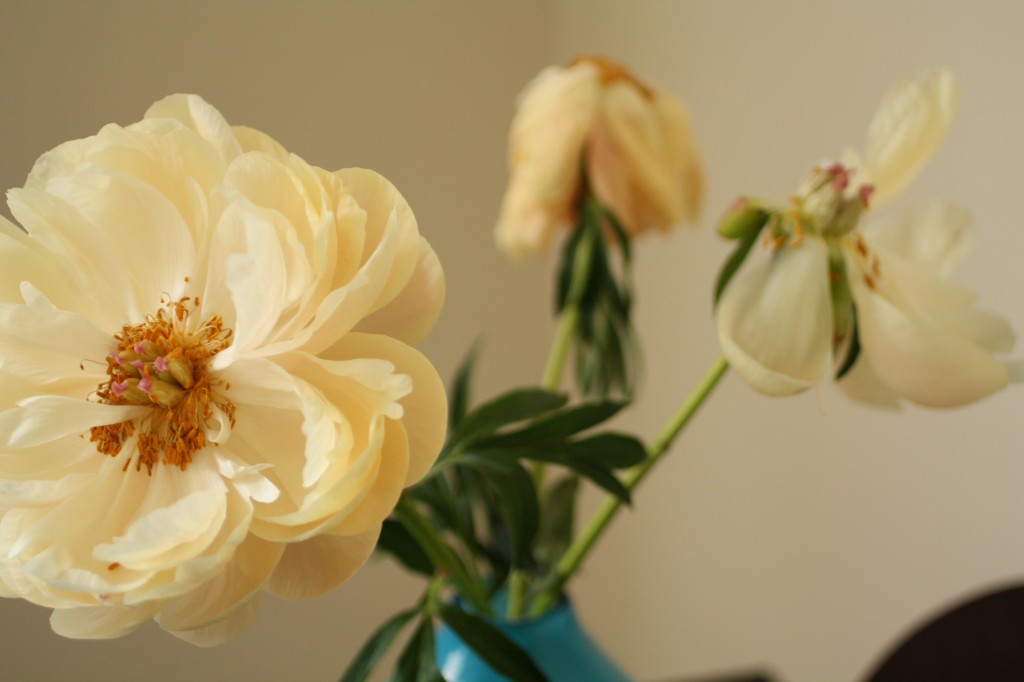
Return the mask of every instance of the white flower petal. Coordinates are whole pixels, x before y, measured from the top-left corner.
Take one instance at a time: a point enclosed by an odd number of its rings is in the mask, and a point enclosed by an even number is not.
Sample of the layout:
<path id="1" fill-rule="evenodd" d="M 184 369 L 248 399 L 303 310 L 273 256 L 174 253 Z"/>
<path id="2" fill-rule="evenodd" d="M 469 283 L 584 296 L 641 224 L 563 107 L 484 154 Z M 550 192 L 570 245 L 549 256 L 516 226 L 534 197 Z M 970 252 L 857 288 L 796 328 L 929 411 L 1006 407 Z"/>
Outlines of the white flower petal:
<path id="1" fill-rule="evenodd" d="M 872 222 L 864 231 L 864 236 L 871 245 L 883 248 L 944 278 L 948 276 L 964 259 L 973 247 L 975 231 L 970 215 L 964 210 L 949 202 L 936 201 L 907 209 L 884 221 Z"/>
<path id="2" fill-rule="evenodd" d="M 810 387 L 829 372 L 831 354 L 832 316 L 828 279 L 828 257 L 824 243 L 814 238 L 797 247 L 784 247 L 775 252 L 771 260 L 757 266 L 744 276 L 733 280 L 720 299 L 718 309 L 718 328 L 720 344 L 732 368 L 757 390 L 776 395 L 797 393 Z"/>
<path id="3" fill-rule="evenodd" d="M 942 142 L 955 114 L 960 97 L 960 91 L 951 72 L 942 70 L 925 74 L 916 80 L 899 83 L 887 93 L 869 127 L 864 158 L 863 179 L 874 184 L 876 190 L 871 202 L 876 206 L 881 206 L 903 191 Z"/>
<path id="4" fill-rule="evenodd" d="M 861 356 L 854 365 L 838 383 L 839 387 L 850 397 L 861 402 L 885 409 L 898 410 L 902 408 L 898 395 L 880 379 L 867 358 Z"/>
<path id="5" fill-rule="evenodd" d="M 1008 374 L 1004 365 L 994 359 L 990 353 L 963 336 L 937 326 L 873 292 L 857 277 L 852 277 L 851 282 L 857 308 L 862 352 L 884 383 L 900 395 L 923 405 L 942 407 L 960 406 L 980 399 L 1007 386 Z"/>

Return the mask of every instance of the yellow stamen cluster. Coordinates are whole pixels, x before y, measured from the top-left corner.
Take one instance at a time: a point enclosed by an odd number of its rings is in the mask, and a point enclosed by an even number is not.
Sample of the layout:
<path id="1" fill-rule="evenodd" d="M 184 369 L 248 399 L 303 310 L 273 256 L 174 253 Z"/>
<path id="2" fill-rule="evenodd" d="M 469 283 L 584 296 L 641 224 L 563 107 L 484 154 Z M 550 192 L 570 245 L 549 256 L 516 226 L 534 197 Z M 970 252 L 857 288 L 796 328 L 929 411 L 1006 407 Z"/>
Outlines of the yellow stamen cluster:
<path id="1" fill-rule="evenodd" d="M 98 386 L 94 396 L 101 402 L 114 405 L 144 405 L 152 409 L 142 418 L 91 428 L 90 439 L 102 455 L 117 456 L 128 441 L 135 437 L 133 457 L 127 459 L 124 466 L 126 472 L 134 458 L 136 472 L 146 468 L 149 474 L 157 463 L 171 464 L 185 471 L 194 453 L 207 445 L 206 433 L 217 407 L 234 426 L 234 405 L 218 393 L 230 389 L 229 384 L 210 375 L 208 361 L 231 344 L 233 330 L 225 329 L 221 316 L 213 315 L 197 327 L 190 324 L 191 313 L 199 306 L 199 298 L 183 298 L 177 301 L 165 300 L 162 307 L 140 324 L 126 325 L 114 337 L 118 348 L 107 357 L 107 380 Z"/>

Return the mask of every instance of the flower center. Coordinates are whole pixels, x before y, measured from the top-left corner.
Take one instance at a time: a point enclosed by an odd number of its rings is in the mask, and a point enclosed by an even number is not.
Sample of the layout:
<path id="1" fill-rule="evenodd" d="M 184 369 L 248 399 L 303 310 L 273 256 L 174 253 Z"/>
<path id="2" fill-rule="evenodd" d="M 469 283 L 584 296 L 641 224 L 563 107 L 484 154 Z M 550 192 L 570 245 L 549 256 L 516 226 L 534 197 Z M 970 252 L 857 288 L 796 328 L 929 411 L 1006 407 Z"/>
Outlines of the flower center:
<path id="1" fill-rule="evenodd" d="M 191 323 L 191 315 L 199 304 L 199 298 L 183 298 L 177 301 L 165 300 L 162 307 L 140 324 L 124 326 L 114 337 L 118 347 L 106 358 L 108 379 L 98 386 L 95 396 L 100 402 L 115 405 L 140 405 L 152 408 L 146 416 L 116 424 L 94 427 L 90 431 L 90 438 L 102 455 L 117 456 L 128 441 L 135 437 L 133 455 L 123 465 L 126 472 L 134 457 L 137 472 L 145 468 L 149 474 L 157 463 L 171 464 L 185 470 L 192 459 L 192 454 L 207 445 L 206 433 L 217 420 L 226 420 L 234 425 L 234 405 L 218 393 L 230 389 L 230 385 L 210 374 L 208 365 L 210 358 L 231 345 L 232 330 L 225 329 L 221 317 L 215 314 L 197 326 Z"/>
<path id="2" fill-rule="evenodd" d="M 849 233 L 856 227 L 863 212 L 868 206 L 870 197 L 874 190 L 872 185 L 864 183 L 854 186 L 850 181 L 856 170 L 844 167 L 841 163 L 834 163 L 826 168 L 815 168 L 812 175 L 801 189 L 797 198 L 799 208 L 805 227 L 825 237 L 839 237 Z"/>

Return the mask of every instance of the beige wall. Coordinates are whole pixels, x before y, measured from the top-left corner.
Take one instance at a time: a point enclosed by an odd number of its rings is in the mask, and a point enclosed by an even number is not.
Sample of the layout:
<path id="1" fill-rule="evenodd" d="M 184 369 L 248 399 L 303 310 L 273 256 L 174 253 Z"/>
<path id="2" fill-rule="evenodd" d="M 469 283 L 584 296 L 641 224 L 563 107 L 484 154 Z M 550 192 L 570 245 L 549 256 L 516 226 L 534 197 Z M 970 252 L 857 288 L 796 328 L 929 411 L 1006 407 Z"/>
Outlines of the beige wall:
<path id="1" fill-rule="evenodd" d="M 709 166 L 709 211 L 700 229 L 645 241 L 638 253 L 639 314 L 648 370 L 647 393 L 623 424 L 652 434 L 717 353 L 706 292 L 727 249 L 709 230 L 716 215 L 739 192 L 784 197 L 813 163 L 859 141 L 879 96 L 895 78 L 941 64 L 957 71 L 966 95 L 948 143 L 912 189 L 908 201 L 947 196 L 971 208 L 979 226 L 979 245 L 957 279 L 976 289 L 985 303 L 1024 324 L 1019 258 L 1024 252 L 1019 203 L 1024 147 L 1023 8 L 1015 2 L 654 2 L 400 2 L 0 2 L 0 187 L 19 186 L 36 156 L 64 139 L 90 134 L 106 121 L 131 122 L 156 98 L 173 91 L 199 91 L 231 119 L 264 129 L 310 161 L 329 168 L 359 164 L 382 171 L 403 190 L 445 265 L 450 289 L 447 310 L 426 349 L 447 376 L 473 338 L 485 338 L 480 393 L 485 395 L 539 374 L 551 328 L 548 316 L 550 262 L 510 266 L 492 249 L 490 231 L 504 182 L 504 137 L 516 91 L 543 65 L 582 52 L 605 51 L 688 100 Z M 589 564 L 574 592 L 587 624 L 637 679 L 650 680 L 765 666 L 791 682 L 855 680 L 892 637 L 938 605 L 987 585 L 1024 578 L 1023 394 L 1012 390 L 963 411 L 880 413 L 852 404 L 831 387 L 793 399 L 770 401 L 730 378 Z M 222 648 L 201 651 L 150 628 L 120 641 L 95 643 L 69 642 L 49 633 L 44 609 L 13 601 L 0 601 L 1 678 L 24 680 L 332 680 L 374 624 L 416 596 L 418 585 L 384 562 L 374 562 L 346 585 L 323 599 L 300 603 L 269 601 L 257 626 Z"/>

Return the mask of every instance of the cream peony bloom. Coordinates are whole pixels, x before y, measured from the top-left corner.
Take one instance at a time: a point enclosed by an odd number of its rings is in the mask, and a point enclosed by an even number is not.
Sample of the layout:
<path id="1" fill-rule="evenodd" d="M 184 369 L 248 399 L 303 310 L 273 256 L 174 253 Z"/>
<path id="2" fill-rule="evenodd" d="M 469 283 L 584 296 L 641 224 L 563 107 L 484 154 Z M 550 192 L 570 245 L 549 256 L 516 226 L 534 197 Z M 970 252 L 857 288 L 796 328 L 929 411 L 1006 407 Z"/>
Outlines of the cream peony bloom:
<path id="1" fill-rule="evenodd" d="M 309 165 L 257 130 L 231 126 L 200 97 L 175 95 L 153 104 L 142 121 L 126 127 L 107 125 L 94 137 L 65 143 L 40 158 L 23 188 L 9 191 L 8 206 L 25 231 L 0 218 L 0 593 L 53 608 L 52 628 L 68 638 L 106 638 L 124 635 L 150 619 L 184 640 L 207 646 L 223 641 L 253 621 L 263 588 L 283 597 L 309 597 L 329 590 L 351 576 L 372 552 L 381 526 L 404 488 L 424 475 L 440 450 L 447 419 L 443 387 L 433 367 L 413 346 L 431 329 L 442 303 L 445 282 L 438 262 L 399 192 L 382 176 L 357 168 L 331 173 Z"/>
<path id="2" fill-rule="evenodd" d="M 574 225 L 577 202 L 587 188 L 616 215 L 630 235 L 653 229 L 666 230 L 685 220 L 696 221 L 703 197 L 703 173 L 686 108 L 673 96 L 645 85 L 626 69 L 600 57 L 580 57 L 567 67 L 550 67 L 537 76 L 522 92 L 510 133 L 509 161 L 511 176 L 497 226 L 498 245 L 516 257 L 538 254 L 546 250 L 558 231 Z"/>
<path id="3" fill-rule="evenodd" d="M 870 127 L 863 162 L 850 152 L 844 162 L 817 169 L 788 209 L 776 211 L 768 224 L 767 244 L 772 257 L 729 285 L 719 302 L 717 322 L 721 346 L 732 367 L 757 390 L 778 395 L 802 392 L 833 372 L 859 341 L 860 353 L 852 370 L 840 384 L 854 397 L 876 404 L 896 406 L 899 396 L 924 405 L 948 407 L 973 402 L 1002 388 L 1009 382 L 1009 369 L 993 355 L 1013 349 L 1014 335 L 1005 319 L 974 309 L 974 295 L 944 280 L 967 252 L 972 231 L 968 215 L 947 203 L 936 203 L 909 212 L 887 223 L 859 228 L 869 197 L 875 206 L 891 199 L 906 187 L 943 139 L 960 96 L 951 73 L 941 70 L 895 87 L 885 98 Z"/>

